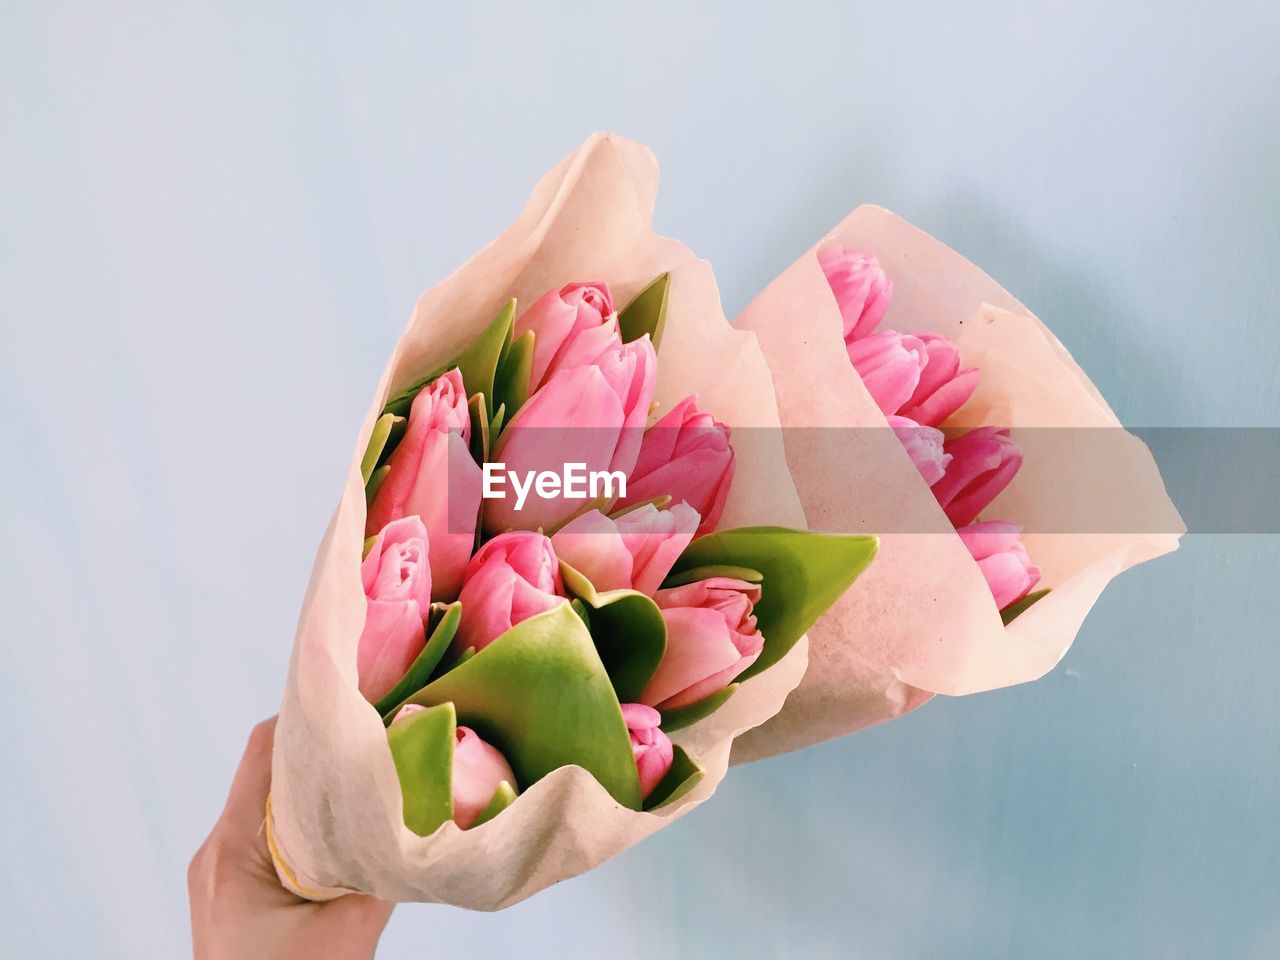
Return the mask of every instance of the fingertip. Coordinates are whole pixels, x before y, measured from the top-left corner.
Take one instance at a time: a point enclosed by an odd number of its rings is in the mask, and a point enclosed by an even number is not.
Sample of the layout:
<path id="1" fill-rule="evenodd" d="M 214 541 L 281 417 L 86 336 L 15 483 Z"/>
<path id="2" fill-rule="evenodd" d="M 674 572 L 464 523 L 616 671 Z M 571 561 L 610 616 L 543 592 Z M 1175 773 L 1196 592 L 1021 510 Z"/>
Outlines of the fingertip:
<path id="1" fill-rule="evenodd" d="M 245 751 L 246 757 L 251 756 L 270 755 L 273 746 L 275 729 L 277 724 L 278 716 L 273 716 L 256 724 L 250 732 Z"/>
<path id="2" fill-rule="evenodd" d="M 241 760 L 234 777 L 223 814 L 223 819 L 232 823 L 241 831 L 256 831 L 261 824 L 266 799 L 269 792 L 271 776 L 271 763 L 276 717 L 272 717 L 257 724 L 251 731 Z"/>

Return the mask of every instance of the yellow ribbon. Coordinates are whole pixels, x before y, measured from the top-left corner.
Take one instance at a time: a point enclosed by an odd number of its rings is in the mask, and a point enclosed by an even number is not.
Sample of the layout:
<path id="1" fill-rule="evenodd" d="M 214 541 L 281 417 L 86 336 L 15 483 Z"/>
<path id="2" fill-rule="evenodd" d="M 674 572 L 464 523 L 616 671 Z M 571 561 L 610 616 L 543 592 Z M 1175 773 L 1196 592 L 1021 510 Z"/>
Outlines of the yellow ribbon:
<path id="1" fill-rule="evenodd" d="M 324 892 L 307 888 L 299 882 L 295 873 L 283 857 L 273 827 L 271 798 L 269 794 L 265 808 L 265 827 L 267 844 L 274 865 L 284 885 L 297 895 L 306 899 L 321 902 L 332 900 L 343 895 L 343 892 Z"/>

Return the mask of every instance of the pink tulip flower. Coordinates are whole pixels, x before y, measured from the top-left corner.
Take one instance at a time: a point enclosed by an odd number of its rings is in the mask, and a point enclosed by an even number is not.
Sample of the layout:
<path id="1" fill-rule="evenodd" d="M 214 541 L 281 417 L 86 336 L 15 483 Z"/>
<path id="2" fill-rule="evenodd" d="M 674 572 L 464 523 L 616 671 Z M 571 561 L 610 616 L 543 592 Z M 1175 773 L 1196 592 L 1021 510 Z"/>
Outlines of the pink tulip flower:
<path id="1" fill-rule="evenodd" d="M 1020 526 L 1006 521 L 983 521 L 959 528 L 957 532 L 982 572 L 994 597 L 998 609 L 1002 610 L 1025 597 L 1041 579 L 1041 570 L 1032 564 L 1025 548 L 1019 539 Z"/>
<path id="2" fill-rule="evenodd" d="M 875 403 L 886 416 L 898 413 L 915 392 L 928 359 L 924 343 L 917 337 L 890 330 L 886 330 L 863 337 L 848 344 L 846 352 Z"/>
<path id="3" fill-rule="evenodd" d="M 589 365 L 565 368 L 562 364 L 524 405 L 502 432 L 489 459 L 504 464 L 507 471 L 526 477 L 542 471 L 564 477 L 567 464 L 580 464 L 585 475 L 620 472 L 629 478 L 635 466 L 654 389 L 657 364 L 652 344 L 647 336 L 625 344 L 615 335 L 609 346 Z M 483 521 L 486 531 L 554 529 L 583 507 L 581 499 L 568 499 L 561 491 L 544 495 L 534 490 L 519 510 L 509 489 L 505 497 L 486 499 Z"/>
<path id="4" fill-rule="evenodd" d="M 698 513 L 685 502 L 660 511 L 650 503 L 612 519 L 595 509 L 576 518 L 552 536 L 551 540 L 557 556 L 587 578 L 598 592 L 628 588 L 651 596 L 656 591 L 696 532 L 699 522 Z"/>
<path id="5" fill-rule="evenodd" d="M 535 391 L 560 367 L 580 366 L 592 362 L 608 345 L 611 334 L 617 334 L 616 314 L 614 302 L 606 283 L 575 283 L 542 295 L 516 320 L 514 334 L 517 338 L 532 330 L 535 336 L 531 372 L 530 388 Z"/>
<path id="6" fill-rule="evenodd" d="M 906 449 L 913 463 L 927 484 L 931 486 L 939 481 L 944 475 L 953 455 L 944 452 L 944 436 L 941 431 L 933 427 L 923 426 L 906 417 L 897 415 L 888 417 L 888 421 L 898 439 Z"/>
<path id="7" fill-rule="evenodd" d="M 622 704 L 622 713 L 628 729 L 639 776 L 642 797 L 647 798 L 667 774 L 673 763 L 673 746 L 671 740 L 659 727 L 661 716 L 657 710 L 643 704 Z"/>
<path id="8" fill-rule="evenodd" d="M 557 558 L 550 540 L 540 533 L 513 531 L 491 539 L 472 558 L 466 569 L 460 597 L 462 616 L 453 646 L 454 652 L 459 654 L 470 646 L 478 651 L 520 622 L 566 601 Z"/>
<path id="9" fill-rule="evenodd" d="M 455 821 L 461 829 L 469 829 L 492 799 L 499 786 L 505 781 L 514 789 L 516 785 L 515 775 L 502 753 L 466 726 L 457 726 L 452 771 L 452 796 Z"/>
<path id="10" fill-rule="evenodd" d="M 723 512 L 734 472 L 735 456 L 730 440 L 730 427 L 697 408 L 696 397 L 691 395 L 682 400 L 645 432 L 638 459 L 627 484 L 627 495 L 618 502 L 620 507 L 670 495 L 673 503 L 687 502 L 701 517 L 697 533 L 702 535 L 715 529 Z"/>
<path id="11" fill-rule="evenodd" d="M 935 497 L 954 526 L 960 528 L 972 522 L 979 514 L 1011 481 L 1022 463 L 1022 451 L 1011 438 L 1009 429 L 990 426 L 976 428 L 945 442 L 944 451 L 952 457 L 944 477 L 932 486 Z"/>
<path id="12" fill-rule="evenodd" d="M 457 597 L 463 573 L 474 544 L 474 534 L 481 501 L 481 470 L 469 453 L 470 425 L 467 394 L 459 371 L 455 367 L 418 392 L 411 407 L 406 433 L 388 460 L 390 470 L 371 503 L 367 513 L 366 536 L 372 536 L 392 520 L 409 515 L 420 516 L 430 537 L 430 560 L 433 582 L 433 600 L 449 602 Z"/>
<path id="13" fill-rule="evenodd" d="M 368 701 L 376 702 L 392 690 L 415 660 L 425 644 L 424 622 L 429 610 L 433 576 L 429 564 L 428 534 L 419 517 L 412 516 L 395 520 L 382 529 L 361 565 L 361 579 L 366 598 L 366 618 L 357 649 L 358 688 Z"/>
<path id="14" fill-rule="evenodd" d="M 969 399 L 977 385 L 979 373 L 975 368 L 961 370 L 959 353 L 955 344 L 943 335 L 923 334 L 918 339 L 923 343 L 927 356 L 927 362 L 922 371 L 916 388 L 899 412 L 925 426 L 939 426 Z"/>
<path id="15" fill-rule="evenodd" d="M 667 648 L 661 663 L 640 698 L 642 703 L 665 710 L 694 704 L 722 689 L 759 657 L 765 639 L 757 630 L 753 607 L 762 594 L 760 585 L 726 577 L 716 577 L 681 586 L 657 591 L 654 598 L 660 609 L 667 628 Z"/>
<path id="16" fill-rule="evenodd" d="M 871 334 L 883 318 L 891 302 L 893 285 L 882 269 L 876 257 L 871 254 L 848 250 L 835 243 L 830 243 L 818 250 L 818 259 L 838 304 L 843 321 L 844 341 L 848 344 Z"/>
<path id="17" fill-rule="evenodd" d="M 469 829 L 488 805 L 500 785 L 505 782 L 515 790 L 517 783 L 515 775 L 502 753 L 481 738 L 469 727 L 459 725 L 456 729 L 451 772 L 451 788 L 454 820 L 462 830 Z M 421 705 L 407 704 L 396 713 L 393 724 L 425 709 Z"/>

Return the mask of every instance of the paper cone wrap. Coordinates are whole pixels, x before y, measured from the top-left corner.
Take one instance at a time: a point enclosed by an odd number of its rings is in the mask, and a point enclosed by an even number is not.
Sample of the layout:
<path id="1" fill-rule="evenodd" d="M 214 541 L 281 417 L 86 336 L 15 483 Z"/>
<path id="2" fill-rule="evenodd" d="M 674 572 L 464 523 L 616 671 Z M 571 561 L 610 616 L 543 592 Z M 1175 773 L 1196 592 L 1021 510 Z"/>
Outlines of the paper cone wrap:
<path id="1" fill-rule="evenodd" d="M 857 209 L 751 301 L 734 326 L 756 333 L 770 366 L 784 430 L 787 459 L 810 529 L 881 535 L 877 561 L 809 632 L 810 669 L 779 715 L 735 743 L 733 760 L 740 762 L 796 749 L 902 715 L 938 694 L 963 695 L 1033 680 L 1048 672 L 1065 654 L 1092 605 L 1113 576 L 1136 564 L 1174 550 L 1184 529 L 1146 445 L 1125 430 L 1092 383 L 1046 326 L 974 264 L 887 210 L 867 205 Z M 881 329 L 947 335 L 958 345 L 963 366 L 980 369 L 979 387 L 946 426 L 1007 425 L 1026 457 L 1018 475 L 982 515 L 1023 524 L 1023 542 L 1051 592 L 1006 627 L 978 567 L 956 534 L 847 358 L 839 309 L 817 258 L 818 248 L 830 241 L 875 255 L 894 285 L 893 301 Z M 1057 532 L 1062 516 L 1090 518 L 1089 532 Z"/>
<path id="2" fill-rule="evenodd" d="M 657 275 L 670 270 L 671 286 L 655 401 L 663 411 L 690 393 L 731 428 L 746 428 L 751 455 L 741 456 L 720 529 L 762 523 L 804 527 L 804 513 L 786 468 L 769 370 L 753 334 L 730 327 L 723 315 L 711 269 L 678 242 L 655 235 L 650 227 L 658 178 L 656 162 L 647 148 L 610 135 L 596 135 L 539 182 L 521 216 L 500 237 L 420 299 L 383 375 L 355 444 L 340 502 L 319 549 L 298 626 L 275 739 L 272 787 L 266 825 L 270 847 L 283 884 L 301 896 L 321 901 L 357 890 L 386 900 L 440 902 L 481 910 L 497 910 L 602 863 L 710 797 L 726 771 L 732 739 L 776 713 L 805 670 L 806 642 L 803 637 L 778 664 L 750 679 L 715 714 L 671 737 L 702 764 L 706 775 L 691 792 L 651 813 L 624 809 L 581 767 L 562 767 L 533 784 L 494 820 L 464 832 L 450 821 L 429 837 L 416 836 L 403 824 L 401 791 L 381 718 L 357 690 L 356 653 L 366 606 L 359 573 L 365 522 L 364 486 L 359 467 L 373 424 L 389 396 L 462 353 L 511 296 L 527 307 L 538 295 L 573 281 L 605 281 L 623 304 Z"/>

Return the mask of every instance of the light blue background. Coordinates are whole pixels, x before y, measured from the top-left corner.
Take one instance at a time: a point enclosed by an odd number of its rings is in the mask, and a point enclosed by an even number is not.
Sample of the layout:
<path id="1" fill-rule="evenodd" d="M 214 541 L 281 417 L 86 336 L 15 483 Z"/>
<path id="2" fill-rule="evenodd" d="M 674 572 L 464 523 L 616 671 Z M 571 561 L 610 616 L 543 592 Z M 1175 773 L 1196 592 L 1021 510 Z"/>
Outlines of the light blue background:
<path id="1" fill-rule="evenodd" d="M 537 178 L 595 128 L 612 128 L 652 145 L 665 168 L 656 224 L 713 261 L 730 314 L 856 203 L 882 202 L 978 261 L 1049 322 L 1127 422 L 1139 425 L 1277 425 L 1280 263 L 1280 17 L 1270 3 L 1077 3 L 647 4 L 600 13 L 593 5 L 482 4 L 433 14 L 414 4 L 335 5 L 5 3 L 1 24 L 0 398 L 3 438 L 0 592 L 4 675 L 0 706 L 0 934 L 8 956 L 177 957 L 187 950 L 185 864 L 218 812 L 249 726 L 276 709 L 304 582 L 378 373 L 416 296 L 507 225 Z M 1038 684 L 931 706 L 888 727 L 733 772 L 712 803 L 618 860 L 495 917 L 419 905 L 397 910 L 381 957 L 1270 957 L 1280 951 L 1280 658 L 1275 537 L 1203 537 L 1119 580 L 1096 607 L 1063 665 Z"/>

